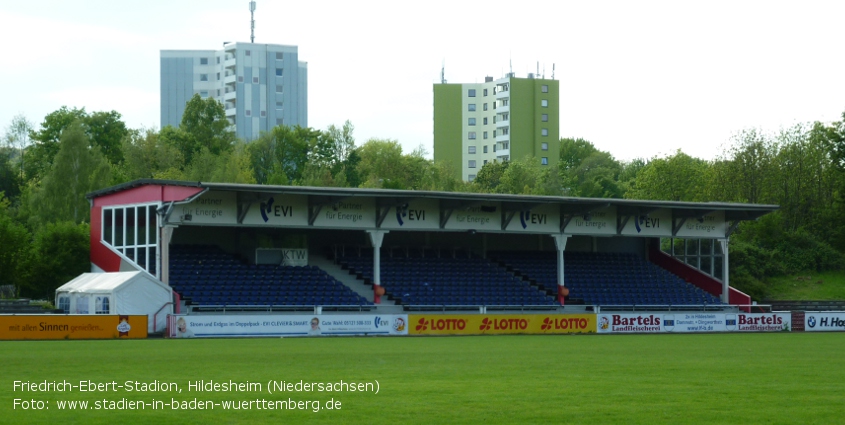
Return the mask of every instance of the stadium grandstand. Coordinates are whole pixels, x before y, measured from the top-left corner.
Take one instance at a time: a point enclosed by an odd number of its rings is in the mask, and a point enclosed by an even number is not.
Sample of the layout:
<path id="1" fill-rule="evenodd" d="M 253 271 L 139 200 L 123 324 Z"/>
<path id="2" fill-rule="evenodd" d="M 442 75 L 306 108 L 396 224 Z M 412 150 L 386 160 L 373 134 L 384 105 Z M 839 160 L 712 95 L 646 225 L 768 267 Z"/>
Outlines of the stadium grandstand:
<path id="1" fill-rule="evenodd" d="M 741 220 L 752 220 L 778 208 L 771 205 L 650 201 L 391 190 L 250 185 L 154 180 L 138 180 L 88 194 L 92 204 L 91 259 L 93 272 L 144 270 L 174 289 L 174 311 L 200 314 L 204 311 L 363 311 L 463 309 L 538 309 L 555 310 L 629 306 L 693 308 L 751 304 L 750 297 L 728 286 L 729 236 Z M 677 256 L 677 245 L 696 249 L 685 249 Z"/>

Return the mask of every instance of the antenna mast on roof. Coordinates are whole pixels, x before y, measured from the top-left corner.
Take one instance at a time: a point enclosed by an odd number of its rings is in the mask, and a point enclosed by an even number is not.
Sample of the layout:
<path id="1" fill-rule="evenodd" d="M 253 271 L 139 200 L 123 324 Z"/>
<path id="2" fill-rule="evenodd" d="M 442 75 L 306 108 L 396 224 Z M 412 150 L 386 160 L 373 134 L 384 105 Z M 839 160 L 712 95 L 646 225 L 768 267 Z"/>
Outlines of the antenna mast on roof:
<path id="1" fill-rule="evenodd" d="M 441 72 L 441 84 L 446 84 L 445 73 L 445 58 L 442 63 Z"/>
<path id="2" fill-rule="evenodd" d="M 250 1 L 249 6 L 249 7 L 251 14 L 251 43 L 254 43 L 254 29 L 255 27 L 254 12 L 256 8 L 256 2 L 254 1 Z"/>
<path id="3" fill-rule="evenodd" d="M 555 76 L 554 78 L 555 65 L 553 62 L 552 72 L 551 79 L 554 80 Z"/>

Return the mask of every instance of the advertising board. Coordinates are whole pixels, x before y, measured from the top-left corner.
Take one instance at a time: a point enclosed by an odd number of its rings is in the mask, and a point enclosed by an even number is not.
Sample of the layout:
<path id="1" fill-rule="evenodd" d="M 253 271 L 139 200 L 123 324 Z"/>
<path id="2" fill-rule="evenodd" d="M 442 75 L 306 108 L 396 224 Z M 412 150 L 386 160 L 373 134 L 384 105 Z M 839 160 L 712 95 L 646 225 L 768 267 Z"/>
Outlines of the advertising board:
<path id="1" fill-rule="evenodd" d="M 670 313 L 612 314 L 605 313 L 599 314 L 597 318 L 598 333 L 656 333 L 671 332 L 678 333 L 701 332 L 732 332 L 737 331 L 746 332 L 789 331 L 791 327 L 791 315 L 787 313 L 724 313 L 694 312 L 681 313 L 674 312 Z"/>
<path id="2" fill-rule="evenodd" d="M 439 314 L 413 314 L 408 316 L 409 320 L 409 335 L 469 335 L 492 334 L 556 334 L 579 333 L 596 333 L 596 316 L 591 314 L 520 314 L 516 315 L 496 314 L 471 314 L 461 315 Z"/>
<path id="3" fill-rule="evenodd" d="M 147 338 L 147 323 L 148 317 L 144 315 L 76 315 L 46 314 L 44 315 L 0 315 L 0 340 L 35 340 L 58 339 L 106 339 Z"/>
<path id="4" fill-rule="evenodd" d="M 211 337 L 246 337 L 348 335 L 408 335 L 408 316 L 391 314 L 383 315 L 345 315 L 341 314 L 299 315 L 282 314 L 264 315 L 230 314 L 204 315 L 168 315 L 167 335 L 172 338 Z"/>

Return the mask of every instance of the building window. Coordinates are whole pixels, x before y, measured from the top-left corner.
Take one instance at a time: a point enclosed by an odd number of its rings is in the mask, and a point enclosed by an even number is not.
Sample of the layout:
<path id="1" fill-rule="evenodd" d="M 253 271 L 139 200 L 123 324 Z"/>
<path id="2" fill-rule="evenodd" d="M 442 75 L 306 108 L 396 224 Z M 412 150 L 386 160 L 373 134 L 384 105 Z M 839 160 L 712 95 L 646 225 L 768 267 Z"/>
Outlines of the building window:
<path id="1" fill-rule="evenodd" d="M 488 119 L 489 118 L 485 117 L 483 119 L 483 124 L 486 125 L 488 124 Z"/>
<path id="2" fill-rule="evenodd" d="M 476 160 L 468 160 L 468 168 L 476 168 Z"/>
<path id="3" fill-rule="evenodd" d="M 488 160 L 483 160 L 483 165 L 486 165 L 488 162 Z"/>
<path id="4" fill-rule="evenodd" d="M 60 296 L 58 302 L 58 309 L 63 311 L 65 314 L 69 313 L 70 309 L 70 301 L 68 296 Z"/>
<path id="5" fill-rule="evenodd" d="M 548 107 L 548 100 L 544 99 L 542 99 L 541 102 L 541 107 Z"/>
<path id="6" fill-rule="evenodd" d="M 283 76 L 283 69 L 281 68 L 277 68 L 275 72 L 276 72 L 276 76 Z"/>
<path id="7" fill-rule="evenodd" d="M 483 147 L 483 153 L 488 153 L 488 147 L 489 146 L 485 145 Z M 486 161 L 485 162 L 486 164 Z"/>
<path id="8" fill-rule="evenodd" d="M 217 57 L 216 60 L 216 64 L 220 64 L 220 57 Z"/>
<path id="9" fill-rule="evenodd" d="M 102 209 L 101 224 L 101 242 L 124 256 L 129 261 L 153 275 L 158 276 L 156 262 L 158 239 L 158 224 L 157 204 L 122 207 L 111 207 Z"/>
<path id="10" fill-rule="evenodd" d="M 208 81 L 208 74 L 200 74 L 200 81 Z"/>
<path id="11" fill-rule="evenodd" d="M 245 116 L 249 117 L 250 115 L 251 117 L 251 110 L 247 109 L 246 111 L 245 109 Z"/>
<path id="12" fill-rule="evenodd" d="M 245 56 L 251 56 L 251 50 L 246 50 L 245 52 Z"/>
<path id="13" fill-rule="evenodd" d="M 486 89 L 483 89 L 483 96 L 488 96 L 488 89 L 484 88 Z"/>
<path id="14" fill-rule="evenodd" d="M 279 126 L 284 125 L 284 121 L 283 118 L 277 118 L 276 121 L 276 125 Z"/>
<path id="15" fill-rule="evenodd" d="M 477 139 L 476 138 L 476 132 L 469 132 L 468 135 L 468 139 L 473 140 Z"/>
<path id="16" fill-rule="evenodd" d="M 201 98 L 207 98 L 208 96 L 208 91 L 201 91 L 200 94 Z"/>
<path id="17" fill-rule="evenodd" d="M 259 82 L 259 78 L 257 77 L 253 77 L 252 82 L 253 80 L 253 83 L 257 84 Z"/>
<path id="18" fill-rule="evenodd" d="M 261 111 L 260 114 L 261 117 L 266 117 L 266 111 Z"/>
<path id="19" fill-rule="evenodd" d="M 283 101 L 276 101 L 276 109 L 282 109 L 283 107 Z"/>
<path id="20" fill-rule="evenodd" d="M 474 89 L 468 89 L 468 97 L 476 97 L 476 90 Z"/>
<path id="21" fill-rule="evenodd" d="M 208 58 L 200 58 L 200 65 L 207 65 L 208 63 Z"/>
<path id="22" fill-rule="evenodd" d="M 541 136 L 548 136 L 548 129 L 546 128 L 542 128 L 541 131 Z"/>
<path id="23" fill-rule="evenodd" d="M 468 154 L 476 154 L 476 146 L 468 146 Z"/>
<path id="24" fill-rule="evenodd" d="M 95 314 L 109 314 L 110 310 L 109 309 L 109 297 L 105 296 L 101 297 L 96 297 L 95 310 Z"/>
<path id="25" fill-rule="evenodd" d="M 493 147 L 493 152 L 495 153 L 497 150 L 497 145 L 494 144 Z"/>
<path id="26" fill-rule="evenodd" d="M 483 134 L 483 139 L 488 139 L 488 131 L 484 131 Z M 485 151 L 486 153 L 486 150 Z"/>
<path id="27" fill-rule="evenodd" d="M 542 142 L 541 145 L 541 150 L 546 151 L 548 151 L 548 143 L 546 142 Z"/>
<path id="28" fill-rule="evenodd" d="M 275 55 L 277 60 L 283 60 L 283 52 L 276 52 L 276 54 Z"/>
<path id="29" fill-rule="evenodd" d="M 276 93 L 283 93 L 283 85 L 276 85 Z"/>
<path id="30" fill-rule="evenodd" d="M 221 93 L 220 89 L 216 89 L 218 90 L 216 91 L 218 98 L 221 94 Z"/>
<path id="31" fill-rule="evenodd" d="M 542 114 L 541 117 L 541 121 L 544 122 L 548 122 L 548 114 Z"/>
<path id="32" fill-rule="evenodd" d="M 468 177 L 468 181 L 472 182 L 476 177 L 476 174 L 469 174 Z"/>
<path id="33" fill-rule="evenodd" d="M 468 104 L 468 111 L 476 111 L 476 104 Z"/>
<path id="34" fill-rule="evenodd" d="M 483 110 L 486 111 L 488 110 L 488 103 L 484 103 L 483 106 Z"/>
<path id="35" fill-rule="evenodd" d="M 476 118 L 472 117 L 470 118 L 468 118 L 468 125 L 471 126 L 475 126 L 476 124 Z"/>
<path id="36" fill-rule="evenodd" d="M 548 93 L 549 90 L 548 85 L 542 85 L 541 88 L 541 92 L 544 93 Z"/>
<path id="37" fill-rule="evenodd" d="M 548 165 L 548 157 L 542 157 L 541 160 L 541 165 Z"/>
<path id="38" fill-rule="evenodd" d="M 493 135 L 494 139 L 497 135 L 497 131 L 495 130 L 494 129 L 492 137 Z"/>
<path id="39" fill-rule="evenodd" d="M 238 82 L 241 83 L 243 83 L 244 79 L 243 80 L 243 76 L 239 76 L 238 78 Z"/>
<path id="40" fill-rule="evenodd" d="M 219 81 L 220 79 L 220 74 L 218 71 L 216 74 L 216 80 Z"/>

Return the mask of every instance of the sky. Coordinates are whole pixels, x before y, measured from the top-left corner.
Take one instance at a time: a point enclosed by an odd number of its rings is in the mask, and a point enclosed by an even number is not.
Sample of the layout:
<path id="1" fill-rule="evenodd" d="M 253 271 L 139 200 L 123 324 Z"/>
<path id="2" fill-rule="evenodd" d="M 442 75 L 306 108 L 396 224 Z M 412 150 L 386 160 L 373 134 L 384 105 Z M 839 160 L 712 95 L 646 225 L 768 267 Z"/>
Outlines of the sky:
<path id="1" fill-rule="evenodd" d="M 839 121 L 845 108 L 845 1 L 810 1 L 517 1 L 291 1 L 257 0 L 255 42 L 298 46 L 300 60 L 308 62 L 308 126 L 319 129 L 352 121 L 358 145 L 371 138 L 398 140 L 406 153 L 422 146 L 431 154 L 433 143 L 433 85 L 440 81 L 441 66 L 449 83 L 483 82 L 485 76 L 503 77 L 511 68 L 518 78 L 535 71 L 560 81 L 560 137 L 581 137 L 623 161 L 669 155 L 680 149 L 690 155 L 709 160 L 719 156 L 739 131 L 753 127 L 771 133 L 798 123 Z M 0 0 L 0 37 L 4 42 L 0 79 L 6 100 L 0 103 L 0 128 L 5 129 L 16 115 L 22 114 L 38 128 L 46 115 L 64 105 L 94 111 L 118 111 L 130 128 L 160 127 L 160 50 L 218 50 L 228 41 L 249 42 L 250 22 L 248 0 L 42 1 L 32 2 Z"/>

